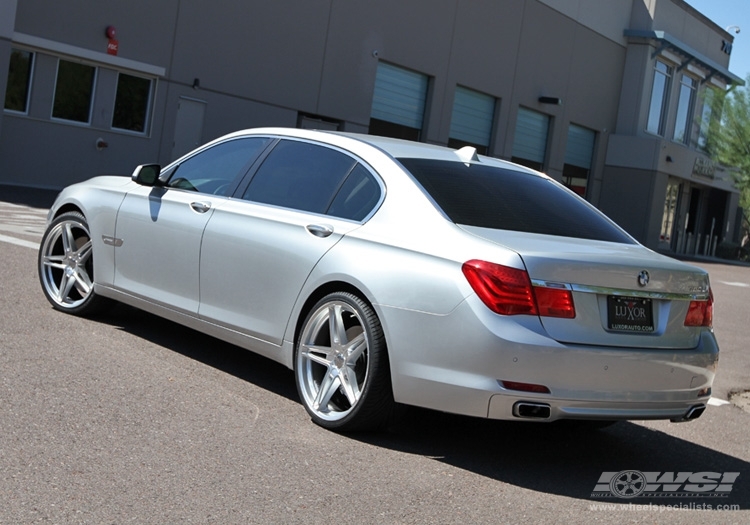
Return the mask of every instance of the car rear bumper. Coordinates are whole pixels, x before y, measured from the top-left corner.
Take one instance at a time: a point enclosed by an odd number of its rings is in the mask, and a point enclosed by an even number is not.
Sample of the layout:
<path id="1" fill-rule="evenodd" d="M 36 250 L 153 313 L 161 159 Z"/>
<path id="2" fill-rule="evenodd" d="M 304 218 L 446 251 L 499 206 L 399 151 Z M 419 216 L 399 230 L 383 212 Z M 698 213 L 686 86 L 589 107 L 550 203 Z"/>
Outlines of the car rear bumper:
<path id="1" fill-rule="evenodd" d="M 498 316 L 469 303 L 471 299 L 447 316 L 436 316 L 417 312 L 384 310 L 395 398 L 398 402 L 454 413 L 498 419 L 517 419 L 553 421 L 560 419 L 617 420 L 663 419 L 686 420 L 690 416 L 699 415 L 710 397 L 719 351 L 714 334 L 708 330 L 702 333 L 697 346 L 691 349 L 643 349 L 563 344 L 549 338 L 537 318 L 530 316 Z M 547 388 L 549 394 L 505 388 L 508 382 L 523 383 Z M 532 416 L 534 410 L 518 409 L 524 404 L 543 407 Z"/>

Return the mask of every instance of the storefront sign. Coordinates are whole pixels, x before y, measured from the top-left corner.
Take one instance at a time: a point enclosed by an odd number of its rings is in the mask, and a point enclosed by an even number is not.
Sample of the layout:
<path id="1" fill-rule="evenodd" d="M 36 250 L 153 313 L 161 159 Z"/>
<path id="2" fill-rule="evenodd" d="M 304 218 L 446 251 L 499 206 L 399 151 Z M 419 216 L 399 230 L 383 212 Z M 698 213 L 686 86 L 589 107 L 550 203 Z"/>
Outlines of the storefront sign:
<path id="1" fill-rule="evenodd" d="M 716 167 L 715 163 L 711 160 L 705 157 L 698 156 L 695 161 L 692 173 L 694 176 L 698 176 L 713 179 L 715 175 Z"/>

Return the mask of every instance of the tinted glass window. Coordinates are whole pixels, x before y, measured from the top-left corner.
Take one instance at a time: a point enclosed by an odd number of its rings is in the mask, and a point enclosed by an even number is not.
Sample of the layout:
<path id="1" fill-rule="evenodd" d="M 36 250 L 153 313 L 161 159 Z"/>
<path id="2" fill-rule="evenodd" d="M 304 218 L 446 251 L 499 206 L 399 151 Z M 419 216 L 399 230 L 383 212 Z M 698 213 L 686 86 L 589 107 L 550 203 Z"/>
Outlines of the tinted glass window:
<path id="1" fill-rule="evenodd" d="M 251 201 L 318 213 L 325 213 L 343 182 L 357 162 L 353 158 L 332 149 L 304 142 L 290 141 L 280 141 L 263 162 L 248 187 L 243 198 Z"/>
<path id="2" fill-rule="evenodd" d="M 379 185 L 371 173 L 359 163 L 351 172 L 338 192 L 327 212 L 328 215 L 359 221 L 363 220 L 380 200 L 381 190 Z"/>
<path id="3" fill-rule="evenodd" d="M 31 84 L 31 76 L 33 61 L 33 53 L 26 51 L 13 49 L 11 53 L 6 92 L 5 97 L 4 108 L 13 111 L 26 112 L 28 107 L 28 100 L 29 88 Z"/>
<path id="4" fill-rule="evenodd" d="M 478 165 L 467 166 L 463 163 L 417 159 L 400 159 L 401 163 L 409 170 L 453 222 L 458 224 L 489 228 L 633 244 L 629 237 L 585 202 L 551 180 L 517 171 Z"/>
<path id="5" fill-rule="evenodd" d="M 151 80 L 120 73 L 118 79 L 112 123 L 113 128 L 123 129 L 138 132 L 145 132 L 151 91 Z"/>
<path id="6" fill-rule="evenodd" d="M 173 173 L 167 186 L 187 190 L 226 196 L 233 183 L 238 176 L 242 176 L 271 140 L 270 138 L 253 137 L 232 140 L 218 144 L 187 159 L 179 165 Z"/>
<path id="7" fill-rule="evenodd" d="M 89 123 L 91 103 L 93 98 L 94 81 L 96 72 L 94 67 L 78 63 L 59 60 L 52 116 L 56 118 L 85 123 Z"/>

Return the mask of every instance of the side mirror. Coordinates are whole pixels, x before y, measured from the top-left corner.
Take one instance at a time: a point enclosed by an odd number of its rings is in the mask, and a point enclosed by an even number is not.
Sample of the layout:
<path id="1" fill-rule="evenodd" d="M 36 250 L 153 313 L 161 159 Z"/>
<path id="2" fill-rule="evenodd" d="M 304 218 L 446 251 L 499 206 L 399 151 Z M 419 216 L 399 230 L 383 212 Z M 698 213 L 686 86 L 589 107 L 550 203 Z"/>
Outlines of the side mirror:
<path id="1" fill-rule="evenodd" d="M 159 175 L 161 170 L 161 166 L 157 164 L 146 164 L 144 165 L 139 165 L 134 171 L 131 178 L 135 183 L 145 186 L 160 186 L 161 182 L 159 179 Z"/>

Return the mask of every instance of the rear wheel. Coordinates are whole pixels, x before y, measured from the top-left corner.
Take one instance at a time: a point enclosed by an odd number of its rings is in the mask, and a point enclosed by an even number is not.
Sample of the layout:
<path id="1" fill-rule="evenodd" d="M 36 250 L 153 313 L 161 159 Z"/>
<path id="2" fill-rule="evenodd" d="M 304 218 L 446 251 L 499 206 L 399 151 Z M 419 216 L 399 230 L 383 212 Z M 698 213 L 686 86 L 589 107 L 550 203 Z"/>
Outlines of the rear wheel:
<path id="1" fill-rule="evenodd" d="M 105 300 L 94 293 L 93 286 L 93 270 L 92 241 L 88 225 L 83 215 L 77 212 L 66 212 L 52 221 L 43 236 L 38 255 L 38 269 L 43 292 L 53 307 L 59 310 L 78 315 L 92 314 L 104 305 Z"/>
<path id="2" fill-rule="evenodd" d="M 326 296 L 314 306 L 305 320 L 295 348 L 294 366 L 297 388 L 303 404 L 315 423 L 332 430 L 348 431 L 377 429 L 385 424 L 394 408 L 388 358 L 382 327 L 376 314 L 368 304 L 356 296 L 348 293 L 338 292 Z"/>

